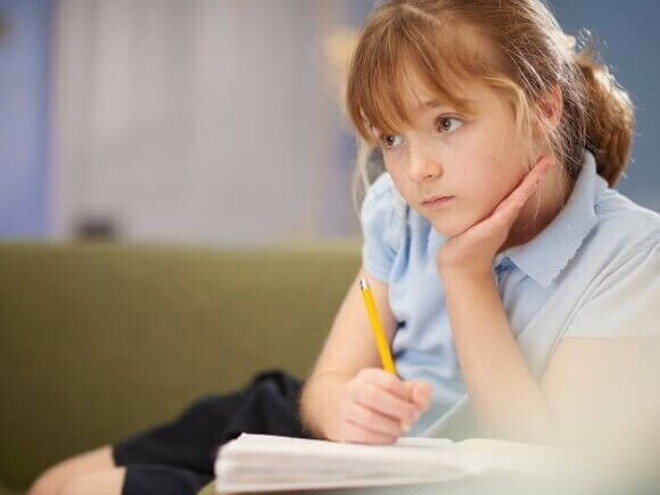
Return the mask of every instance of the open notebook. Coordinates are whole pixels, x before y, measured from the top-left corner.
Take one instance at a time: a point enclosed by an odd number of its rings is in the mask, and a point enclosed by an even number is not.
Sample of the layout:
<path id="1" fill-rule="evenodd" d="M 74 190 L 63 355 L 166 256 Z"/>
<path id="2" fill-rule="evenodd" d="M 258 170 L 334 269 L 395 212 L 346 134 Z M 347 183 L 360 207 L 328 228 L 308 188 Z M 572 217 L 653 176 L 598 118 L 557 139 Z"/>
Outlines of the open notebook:
<path id="1" fill-rule="evenodd" d="M 436 483 L 496 472 L 520 473 L 543 477 L 584 475 L 595 467 L 594 453 L 545 446 L 484 439 L 470 439 L 455 443 L 447 439 L 425 438 L 402 438 L 396 444 L 383 446 L 348 444 L 325 441 L 264 435 L 243 434 L 239 438 L 224 445 L 219 451 L 215 466 L 218 492 L 229 493 L 288 490 L 301 490 Z"/>

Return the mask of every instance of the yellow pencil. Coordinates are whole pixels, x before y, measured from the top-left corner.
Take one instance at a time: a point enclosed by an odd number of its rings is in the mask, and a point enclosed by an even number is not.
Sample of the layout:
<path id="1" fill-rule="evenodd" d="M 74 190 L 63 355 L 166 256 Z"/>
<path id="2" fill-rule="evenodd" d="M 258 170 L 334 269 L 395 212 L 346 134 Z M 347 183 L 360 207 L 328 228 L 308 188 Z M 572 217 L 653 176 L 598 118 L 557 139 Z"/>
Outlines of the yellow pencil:
<path id="1" fill-rule="evenodd" d="M 364 300 L 371 325 L 376 342 L 378 350 L 384 369 L 392 374 L 396 375 L 396 371 L 394 363 L 383 327 L 380 320 L 372 293 L 369 284 L 365 278 L 360 278 L 359 284 Z"/>

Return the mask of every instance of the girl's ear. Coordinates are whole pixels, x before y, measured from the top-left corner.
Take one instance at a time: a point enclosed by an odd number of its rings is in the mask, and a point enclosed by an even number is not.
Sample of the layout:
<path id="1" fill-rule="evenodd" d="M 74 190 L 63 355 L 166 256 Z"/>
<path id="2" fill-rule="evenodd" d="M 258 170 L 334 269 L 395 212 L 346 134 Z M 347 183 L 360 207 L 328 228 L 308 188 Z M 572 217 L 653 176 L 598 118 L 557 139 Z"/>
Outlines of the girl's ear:
<path id="1" fill-rule="evenodd" d="M 533 125 L 534 127 L 534 135 L 537 137 L 543 136 L 547 131 L 556 129 L 560 122 L 563 111 L 563 97 L 562 92 L 558 85 L 554 85 L 539 101 L 536 106 L 536 114 Z"/>

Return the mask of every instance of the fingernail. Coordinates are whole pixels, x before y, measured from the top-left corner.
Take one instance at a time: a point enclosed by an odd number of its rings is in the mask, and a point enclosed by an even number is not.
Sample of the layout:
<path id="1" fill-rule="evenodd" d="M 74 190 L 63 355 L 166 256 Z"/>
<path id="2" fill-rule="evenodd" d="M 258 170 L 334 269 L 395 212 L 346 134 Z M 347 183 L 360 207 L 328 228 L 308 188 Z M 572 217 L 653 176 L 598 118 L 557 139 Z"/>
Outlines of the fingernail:
<path id="1" fill-rule="evenodd" d="M 404 421 L 401 422 L 401 427 L 404 433 L 406 433 L 410 428 L 410 424 Z"/>

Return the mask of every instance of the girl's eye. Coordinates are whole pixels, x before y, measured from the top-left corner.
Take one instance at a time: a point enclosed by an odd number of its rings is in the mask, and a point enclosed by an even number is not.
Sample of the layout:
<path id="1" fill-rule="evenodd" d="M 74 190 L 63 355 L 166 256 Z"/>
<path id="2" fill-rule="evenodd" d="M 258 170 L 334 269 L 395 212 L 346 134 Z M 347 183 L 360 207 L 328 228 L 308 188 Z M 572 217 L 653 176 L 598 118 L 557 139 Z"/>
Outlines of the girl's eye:
<path id="1" fill-rule="evenodd" d="M 385 135 L 380 138 L 383 147 L 386 149 L 390 149 L 395 147 L 399 145 L 403 142 L 403 138 L 399 135 Z"/>
<path id="2" fill-rule="evenodd" d="M 441 117 L 437 119 L 436 127 L 438 132 L 445 133 L 450 133 L 456 131 L 463 123 L 461 119 L 454 117 Z"/>

